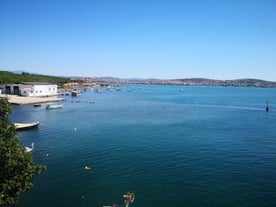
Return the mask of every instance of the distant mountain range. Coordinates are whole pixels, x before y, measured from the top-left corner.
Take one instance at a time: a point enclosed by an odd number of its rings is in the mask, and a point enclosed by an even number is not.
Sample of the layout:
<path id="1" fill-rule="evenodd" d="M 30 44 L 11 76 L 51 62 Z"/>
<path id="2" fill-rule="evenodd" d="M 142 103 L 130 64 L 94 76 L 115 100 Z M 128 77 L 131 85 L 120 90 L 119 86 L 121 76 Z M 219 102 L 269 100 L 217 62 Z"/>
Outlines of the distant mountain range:
<path id="1" fill-rule="evenodd" d="M 222 86 L 243 87 L 259 87 L 272 88 L 276 88 L 276 82 L 267 81 L 258 79 L 248 79 L 226 80 L 219 80 L 200 78 L 178 79 L 124 79 L 108 77 L 103 77 L 89 78 L 85 77 L 87 78 L 75 78 L 77 79 L 72 78 L 72 80 L 81 80 L 87 82 L 107 83 L 112 84 L 149 84 L 170 85 L 176 85 L 197 86 Z"/>
<path id="2" fill-rule="evenodd" d="M 80 76 L 76 77 L 67 77 L 67 80 L 71 79 L 71 81 L 79 81 L 92 83 L 97 82 L 95 83 L 118 84 L 148 84 L 171 85 L 175 85 L 198 86 L 221 86 L 244 87 L 257 87 L 272 88 L 276 88 L 276 82 L 268 81 L 257 79 L 248 78 L 248 79 L 225 80 L 220 80 L 201 78 L 176 79 L 142 79 L 136 78 L 128 79 L 124 79 L 113 77 L 83 77 Z M 25 73 L 27 72 L 21 71 L 13 71 L 12 73 L 19 74 Z M 0 71 L 4 74 L 5 73 L 11 73 L 11 72 L 4 71 Z M 48 76 L 46 77 L 50 77 L 52 76 Z M 66 77 L 62 77 L 60 78 L 64 78 Z"/>

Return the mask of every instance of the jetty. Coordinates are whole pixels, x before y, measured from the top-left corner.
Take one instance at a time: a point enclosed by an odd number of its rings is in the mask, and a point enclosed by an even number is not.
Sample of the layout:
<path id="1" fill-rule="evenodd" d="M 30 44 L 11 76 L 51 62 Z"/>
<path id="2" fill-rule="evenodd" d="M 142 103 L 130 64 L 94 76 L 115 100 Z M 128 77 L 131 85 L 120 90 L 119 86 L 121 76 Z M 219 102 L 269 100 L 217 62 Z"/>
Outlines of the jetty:
<path id="1" fill-rule="evenodd" d="M 9 103 L 16 105 L 34 104 L 40 103 L 55 102 L 60 101 L 64 101 L 67 99 L 63 98 L 58 98 L 57 96 L 43 97 L 26 97 L 14 95 L 6 94 L 0 94 L 0 98 L 7 98 Z"/>

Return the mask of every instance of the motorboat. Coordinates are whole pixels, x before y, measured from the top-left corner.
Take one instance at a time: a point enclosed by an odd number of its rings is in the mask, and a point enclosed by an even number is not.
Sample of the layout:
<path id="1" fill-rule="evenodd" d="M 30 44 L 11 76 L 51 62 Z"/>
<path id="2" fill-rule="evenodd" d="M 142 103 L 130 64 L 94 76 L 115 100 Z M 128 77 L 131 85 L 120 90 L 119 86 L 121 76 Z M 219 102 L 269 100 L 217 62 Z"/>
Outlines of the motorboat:
<path id="1" fill-rule="evenodd" d="M 14 123 L 15 127 L 17 131 L 24 130 L 26 130 L 38 127 L 38 125 L 41 123 L 39 122 L 33 122 L 29 123 Z"/>
<path id="2" fill-rule="evenodd" d="M 71 92 L 71 96 L 75 96 L 75 97 L 80 95 L 80 93 L 78 91 L 74 90 Z"/>
<path id="3" fill-rule="evenodd" d="M 48 105 L 46 106 L 46 110 L 53 109 L 59 109 L 64 107 L 64 105 L 62 104 L 50 104 L 52 105 Z"/>

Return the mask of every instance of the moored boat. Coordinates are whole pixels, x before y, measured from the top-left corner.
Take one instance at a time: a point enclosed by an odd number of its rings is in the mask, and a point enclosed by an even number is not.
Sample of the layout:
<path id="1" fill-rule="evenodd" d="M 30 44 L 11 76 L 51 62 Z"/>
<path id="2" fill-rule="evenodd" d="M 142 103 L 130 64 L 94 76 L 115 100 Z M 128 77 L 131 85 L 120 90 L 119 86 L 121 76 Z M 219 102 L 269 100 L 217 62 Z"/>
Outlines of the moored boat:
<path id="1" fill-rule="evenodd" d="M 15 127 L 17 131 L 24 130 L 26 130 L 38 127 L 38 125 L 41 123 L 39 122 L 33 122 L 29 123 L 14 123 Z"/>
<path id="2" fill-rule="evenodd" d="M 35 107 L 39 107 L 43 106 L 39 103 L 32 105 Z"/>
<path id="3" fill-rule="evenodd" d="M 53 109 L 58 109 L 63 108 L 63 104 L 55 104 L 57 105 L 53 104 L 52 105 L 48 105 L 46 106 L 46 110 Z"/>
<path id="4" fill-rule="evenodd" d="M 79 96 L 81 94 L 79 92 L 74 90 L 74 91 L 71 92 L 71 95 L 74 96 Z"/>

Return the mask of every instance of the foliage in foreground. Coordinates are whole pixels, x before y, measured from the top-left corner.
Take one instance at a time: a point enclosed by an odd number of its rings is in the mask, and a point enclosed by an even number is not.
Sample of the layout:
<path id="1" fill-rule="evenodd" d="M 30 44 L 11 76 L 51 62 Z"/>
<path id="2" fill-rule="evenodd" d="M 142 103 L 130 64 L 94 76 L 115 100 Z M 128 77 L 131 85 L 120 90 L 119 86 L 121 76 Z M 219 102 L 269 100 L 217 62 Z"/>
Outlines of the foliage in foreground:
<path id="1" fill-rule="evenodd" d="M 35 165 L 33 159 L 32 154 L 26 152 L 24 147 L 22 147 L 20 142 L 17 136 L 16 130 L 14 126 L 9 119 L 8 114 L 12 112 L 12 107 L 6 99 L 0 98 L 0 206 L 11 206 L 16 204 L 21 193 L 25 192 L 33 186 L 32 179 L 35 175 L 39 175 L 46 167 L 42 165 Z"/>

